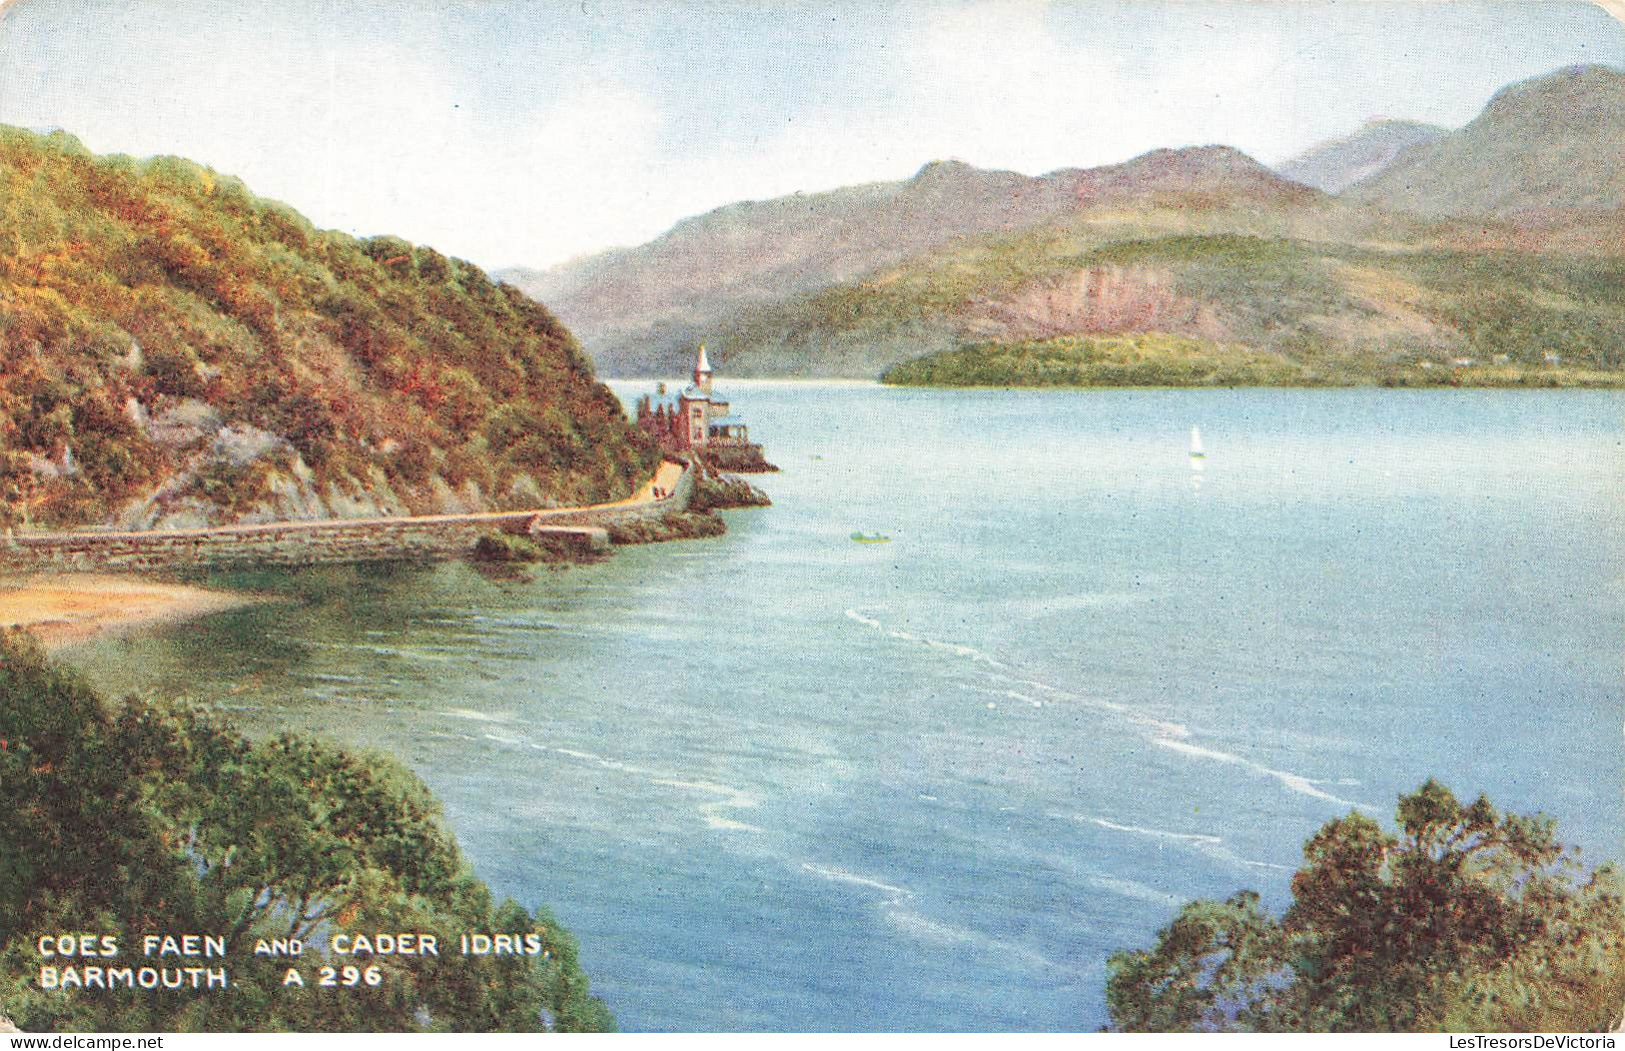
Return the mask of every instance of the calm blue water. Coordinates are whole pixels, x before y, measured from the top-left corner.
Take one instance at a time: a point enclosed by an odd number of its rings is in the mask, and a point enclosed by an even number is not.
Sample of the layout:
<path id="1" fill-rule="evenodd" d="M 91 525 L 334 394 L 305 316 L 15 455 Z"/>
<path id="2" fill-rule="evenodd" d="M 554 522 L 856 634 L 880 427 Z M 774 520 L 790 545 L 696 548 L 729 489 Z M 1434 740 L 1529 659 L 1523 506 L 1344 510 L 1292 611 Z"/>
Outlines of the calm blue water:
<path id="1" fill-rule="evenodd" d="M 582 941 L 584 965 L 626 1029 L 1089 1029 L 1104 1023 L 1104 961 L 1114 949 L 1147 944 L 1183 901 L 1253 887 L 1279 908 L 1304 838 L 1356 805 L 1390 817 L 1395 797 L 1430 776 L 1514 810 L 1546 810 L 1591 863 L 1625 854 L 1621 805 L 1622 639 L 1625 635 L 1624 399 L 1609 393 L 1306 391 L 924 392 L 860 386 L 733 383 L 728 391 L 784 473 L 760 479 L 777 506 L 732 514 L 727 538 L 620 551 L 611 562 L 498 584 L 459 566 L 235 577 L 286 599 L 129 643 L 98 644 L 73 655 L 109 686 L 177 692 L 231 709 L 251 729 L 311 728 L 403 756 L 437 791 L 465 850 L 497 892 L 551 906 Z M 1198 474 L 1187 456 L 1190 426 L 1200 424 L 1209 457 Z M 886 546 L 851 543 L 857 530 L 892 536 Z"/>

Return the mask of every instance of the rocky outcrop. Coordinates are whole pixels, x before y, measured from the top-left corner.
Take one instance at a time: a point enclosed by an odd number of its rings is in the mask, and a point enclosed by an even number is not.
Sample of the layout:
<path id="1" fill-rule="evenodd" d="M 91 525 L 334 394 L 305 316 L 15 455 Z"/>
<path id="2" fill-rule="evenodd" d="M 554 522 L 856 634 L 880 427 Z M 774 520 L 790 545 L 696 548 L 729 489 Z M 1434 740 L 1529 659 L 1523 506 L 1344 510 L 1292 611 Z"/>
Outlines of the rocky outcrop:
<path id="1" fill-rule="evenodd" d="M 24 533 L 0 537 L 0 571 L 21 572 L 45 569 L 75 571 L 133 571 L 303 565 L 405 560 L 431 561 L 469 557 L 482 539 L 495 532 L 524 536 L 565 556 L 590 557 L 608 545 L 607 529 L 634 528 L 686 511 L 694 492 L 696 468 L 686 464 L 669 495 L 578 507 L 426 516 L 279 522 L 190 529 Z"/>
<path id="2" fill-rule="evenodd" d="M 1223 342 L 1231 335 L 1214 307 L 1180 293 L 1169 276 L 1151 267 L 1096 266 L 1080 269 L 1062 277 L 1035 282 L 1004 298 L 973 301 L 965 327 L 967 337 L 1004 341 L 1039 340 L 1068 335 L 1159 332 Z"/>
<path id="3" fill-rule="evenodd" d="M 712 445 L 698 451 L 697 456 L 706 467 L 714 471 L 742 473 L 776 473 L 780 468 L 766 460 L 761 445 L 750 443 L 737 445 Z"/>

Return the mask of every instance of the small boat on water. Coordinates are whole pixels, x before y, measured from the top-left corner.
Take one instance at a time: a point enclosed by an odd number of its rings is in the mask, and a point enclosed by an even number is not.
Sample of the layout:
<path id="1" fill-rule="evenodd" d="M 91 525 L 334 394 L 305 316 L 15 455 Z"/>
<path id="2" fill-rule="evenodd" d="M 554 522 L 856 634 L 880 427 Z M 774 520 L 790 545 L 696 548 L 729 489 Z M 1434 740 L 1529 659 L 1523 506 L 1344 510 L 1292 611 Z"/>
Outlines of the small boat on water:
<path id="1" fill-rule="evenodd" d="M 1191 427 L 1191 443 L 1189 455 L 1191 459 L 1196 460 L 1205 459 L 1205 454 L 1198 426 Z"/>
<path id="2" fill-rule="evenodd" d="M 879 533 L 868 535 L 858 532 L 851 533 L 850 539 L 855 542 L 869 544 L 879 544 L 891 542 L 891 538 Z"/>

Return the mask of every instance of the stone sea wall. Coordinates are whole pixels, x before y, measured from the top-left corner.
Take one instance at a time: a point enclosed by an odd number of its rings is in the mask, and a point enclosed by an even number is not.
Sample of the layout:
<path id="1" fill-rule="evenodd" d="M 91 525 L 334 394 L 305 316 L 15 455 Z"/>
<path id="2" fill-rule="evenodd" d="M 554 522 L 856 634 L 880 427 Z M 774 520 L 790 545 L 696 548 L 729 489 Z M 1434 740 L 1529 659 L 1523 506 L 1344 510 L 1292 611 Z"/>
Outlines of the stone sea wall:
<path id="1" fill-rule="evenodd" d="M 179 530 L 139 531 L 80 531 L 22 534 L 0 539 L 0 573 L 43 570 L 128 571 L 268 565 L 285 566 L 395 560 L 443 560 L 468 556 L 480 537 L 496 531 L 526 534 L 566 555 L 587 555 L 609 547 L 608 527 L 658 519 L 688 507 L 694 484 L 694 468 L 686 463 L 669 496 L 573 508 L 408 517 L 303 521 Z"/>
<path id="2" fill-rule="evenodd" d="M 778 467 L 766 461 L 761 445 L 752 443 L 732 445 L 709 445 L 695 452 L 705 465 L 716 471 L 743 473 L 769 473 L 779 471 Z"/>

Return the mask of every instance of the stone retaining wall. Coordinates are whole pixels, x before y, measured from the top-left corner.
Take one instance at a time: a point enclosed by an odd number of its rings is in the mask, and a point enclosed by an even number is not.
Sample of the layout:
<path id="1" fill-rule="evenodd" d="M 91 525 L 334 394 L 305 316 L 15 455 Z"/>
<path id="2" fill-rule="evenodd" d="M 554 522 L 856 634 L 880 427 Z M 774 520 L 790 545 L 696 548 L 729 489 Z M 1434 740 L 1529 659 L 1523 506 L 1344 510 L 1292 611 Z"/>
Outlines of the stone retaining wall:
<path id="1" fill-rule="evenodd" d="M 296 566 L 313 564 L 401 560 L 441 560 L 467 556 L 481 536 L 496 531 L 524 533 L 570 556 L 608 549 L 607 526 L 657 518 L 687 508 L 693 489 L 695 469 L 687 463 L 670 496 L 584 507 L 457 515 L 304 521 L 167 531 L 82 531 L 24 534 L 0 540 L 0 572 L 21 572 L 38 570 L 125 571 L 260 565 Z"/>
<path id="2" fill-rule="evenodd" d="M 707 445 L 696 451 L 699 458 L 710 468 L 717 471 L 741 473 L 769 473 L 779 471 L 778 467 L 766 461 L 761 444 L 745 444 Z"/>

